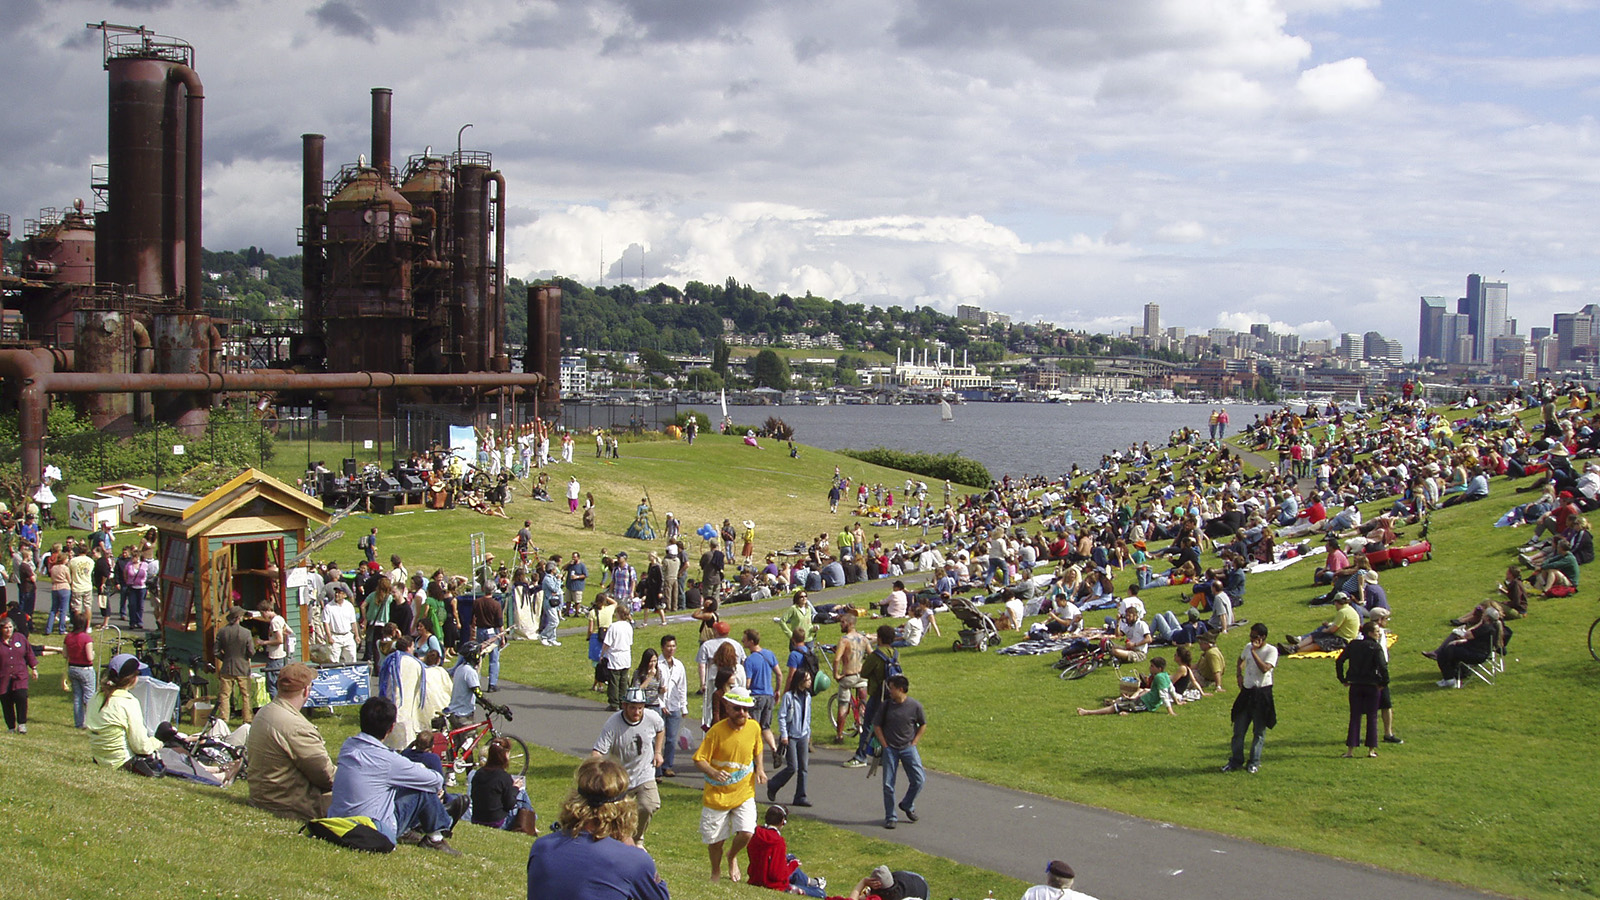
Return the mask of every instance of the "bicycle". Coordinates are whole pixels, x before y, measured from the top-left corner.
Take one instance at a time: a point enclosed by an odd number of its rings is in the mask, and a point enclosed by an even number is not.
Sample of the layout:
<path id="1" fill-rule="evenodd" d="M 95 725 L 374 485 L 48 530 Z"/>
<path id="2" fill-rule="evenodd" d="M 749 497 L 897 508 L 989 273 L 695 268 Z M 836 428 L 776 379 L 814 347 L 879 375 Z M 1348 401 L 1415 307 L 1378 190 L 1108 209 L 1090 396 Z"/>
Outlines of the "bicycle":
<path id="1" fill-rule="evenodd" d="M 525 776 L 528 768 L 529 748 L 522 739 L 504 732 L 495 726 L 494 717 L 501 716 L 508 722 L 514 718 L 510 708 L 495 704 L 479 696 L 474 701 L 486 714 L 483 720 L 445 731 L 434 740 L 447 775 L 447 784 L 455 784 L 457 772 L 468 772 L 486 762 L 490 742 L 498 738 L 503 738 L 510 742 L 507 770 L 513 776 Z"/>
<path id="2" fill-rule="evenodd" d="M 1079 680 L 1103 665 L 1110 665 L 1115 669 L 1120 669 L 1120 660 L 1111 650 L 1108 642 L 1104 641 L 1097 644 L 1093 644 L 1070 655 L 1064 655 L 1052 665 L 1061 672 L 1059 676 L 1062 680 Z"/>
<path id="3" fill-rule="evenodd" d="M 1588 645 L 1591 655 L 1596 661 L 1600 661 L 1600 639 L 1600 622 L 1600 618 L 1596 618 L 1590 627 L 1588 634 Z"/>
<path id="4" fill-rule="evenodd" d="M 866 702 L 864 698 L 865 688 L 861 687 L 852 689 L 841 686 L 834 662 L 833 653 L 837 650 L 837 645 L 819 644 L 818 647 L 827 663 L 837 689 L 828 701 L 829 720 L 836 724 L 836 732 L 847 738 L 857 737 L 861 734 Z"/>

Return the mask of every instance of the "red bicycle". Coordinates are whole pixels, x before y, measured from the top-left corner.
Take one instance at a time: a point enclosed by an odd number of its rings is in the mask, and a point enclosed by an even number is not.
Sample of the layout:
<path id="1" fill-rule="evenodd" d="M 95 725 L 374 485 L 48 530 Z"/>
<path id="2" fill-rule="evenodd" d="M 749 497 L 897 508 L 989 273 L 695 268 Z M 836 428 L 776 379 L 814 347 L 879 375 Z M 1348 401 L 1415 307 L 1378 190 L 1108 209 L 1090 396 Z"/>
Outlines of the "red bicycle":
<path id="1" fill-rule="evenodd" d="M 466 773 L 485 763 L 490 742 L 497 738 L 503 738 L 510 743 L 507 770 L 512 776 L 525 776 L 528 768 L 529 748 L 522 739 L 504 732 L 495 725 L 494 716 L 501 716 L 508 722 L 514 718 L 509 708 L 488 701 L 481 696 L 476 698 L 476 704 L 486 712 L 483 720 L 436 734 L 435 739 L 435 751 L 440 755 L 449 783 L 454 783 L 457 773 Z"/>

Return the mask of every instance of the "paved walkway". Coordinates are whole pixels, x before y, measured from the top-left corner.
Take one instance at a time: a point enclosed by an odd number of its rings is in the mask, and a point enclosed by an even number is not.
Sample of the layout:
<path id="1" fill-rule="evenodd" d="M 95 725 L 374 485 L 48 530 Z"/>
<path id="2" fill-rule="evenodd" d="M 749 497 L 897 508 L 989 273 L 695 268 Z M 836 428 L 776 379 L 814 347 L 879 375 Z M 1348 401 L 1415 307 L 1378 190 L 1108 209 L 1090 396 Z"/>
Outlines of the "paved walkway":
<path id="1" fill-rule="evenodd" d="M 812 758 L 808 794 L 815 807 L 790 811 L 869 836 L 895 841 L 928 853 L 1037 883 L 1048 859 L 1066 858 L 1078 869 L 1080 889 L 1102 900 L 1127 900 L 1174 897 L 1190 900 L 1234 900 L 1253 894 L 1323 900 L 1377 897 L 1411 900 L 1458 900 L 1488 896 L 1464 888 L 1307 853 L 1271 847 L 1231 837 L 1143 819 L 931 771 L 918 807 L 919 823 L 904 822 L 893 832 L 882 829 L 881 780 L 865 778 L 866 769 L 842 769 L 848 749 L 819 744 Z M 515 732 L 555 751 L 585 755 L 608 715 L 602 703 L 506 683 L 494 698 L 516 710 Z M 680 751 L 673 788 L 699 789 L 691 762 Z M 697 802 L 683 790 L 667 789 L 664 802 Z M 816 848 L 801 851 L 808 859 L 821 856 Z M 790 785 L 778 800 L 787 802 L 794 790 Z M 948 897 L 934 884 L 933 898 Z"/>

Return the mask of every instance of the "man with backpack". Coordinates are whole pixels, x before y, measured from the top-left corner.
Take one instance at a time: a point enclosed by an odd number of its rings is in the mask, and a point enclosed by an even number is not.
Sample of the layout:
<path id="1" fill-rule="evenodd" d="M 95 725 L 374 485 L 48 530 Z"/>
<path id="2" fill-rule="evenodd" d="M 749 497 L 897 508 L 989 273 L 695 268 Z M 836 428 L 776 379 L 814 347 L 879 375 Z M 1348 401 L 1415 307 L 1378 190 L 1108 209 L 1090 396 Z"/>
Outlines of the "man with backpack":
<path id="1" fill-rule="evenodd" d="M 844 765 L 849 768 L 865 765 L 870 755 L 870 747 L 874 735 L 871 724 L 875 722 L 886 697 L 885 684 L 888 678 L 901 673 L 897 650 L 893 648 L 895 634 L 893 626 L 884 624 L 877 628 L 877 647 L 863 659 L 860 672 L 867 689 L 867 702 L 863 713 L 861 733 L 855 753 Z"/>
<path id="2" fill-rule="evenodd" d="M 358 541 L 358 548 L 364 553 L 366 561 L 370 563 L 376 561 L 376 556 L 378 540 L 376 527 L 372 527 L 367 535 L 361 537 Z"/>

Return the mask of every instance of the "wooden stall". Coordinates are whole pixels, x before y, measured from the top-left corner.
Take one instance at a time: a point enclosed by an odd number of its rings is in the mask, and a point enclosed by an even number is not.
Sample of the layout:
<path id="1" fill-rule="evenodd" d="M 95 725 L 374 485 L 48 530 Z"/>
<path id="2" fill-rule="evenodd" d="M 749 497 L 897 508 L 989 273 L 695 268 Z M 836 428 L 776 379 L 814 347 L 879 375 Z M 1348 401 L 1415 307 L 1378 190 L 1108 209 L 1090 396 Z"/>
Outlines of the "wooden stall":
<path id="1" fill-rule="evenodd" d="M 313 498 L 251 467 L 204 497 L 158 491 L 141 502 L 130 517 L 133 523 L 156 527 L 160 536 L 156 551 L 161 570 L 148 596 L 169 648 L 214 659 L 213 641 L 216 629 L 226 624 L 226 610 L 235 603 L 255 612 L 271 605 L 295 634 L 297 654 L 303 660 L 306 649 L 299 592 L 286 591 L 286 562 L 298 557 L 311 531 L 329 523 L 329 516 Z"/>

